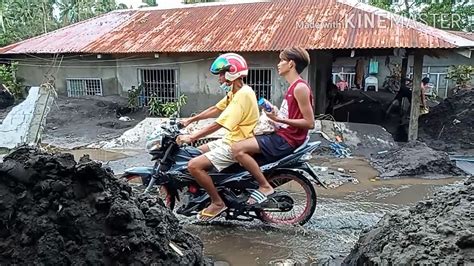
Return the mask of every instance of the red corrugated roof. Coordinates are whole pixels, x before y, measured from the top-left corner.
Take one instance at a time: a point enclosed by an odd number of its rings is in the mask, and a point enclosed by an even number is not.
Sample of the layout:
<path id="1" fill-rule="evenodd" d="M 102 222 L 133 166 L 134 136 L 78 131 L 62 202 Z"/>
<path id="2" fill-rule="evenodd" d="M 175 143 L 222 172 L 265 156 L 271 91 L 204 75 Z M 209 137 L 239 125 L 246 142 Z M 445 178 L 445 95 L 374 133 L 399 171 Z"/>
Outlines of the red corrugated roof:
<path id="1" fill-rule="evenodd" d="M 277 0 L 269 2 L 200 6 L 169 9 L 159 9 L 116 11 L 60 29 L 56 31 L 1 48 L 0 53 L 7 54 L 42 53 L 122 53 L 173 52 L 245 51 L 278 51 L 290 46 L 299 46 L 309 49 L 351 49 L 374 48 L 442 48 L 474 47 L 474 42 L 465 38 L 409 20 L 399 17 L 368 5 L 348 0 Z"/>

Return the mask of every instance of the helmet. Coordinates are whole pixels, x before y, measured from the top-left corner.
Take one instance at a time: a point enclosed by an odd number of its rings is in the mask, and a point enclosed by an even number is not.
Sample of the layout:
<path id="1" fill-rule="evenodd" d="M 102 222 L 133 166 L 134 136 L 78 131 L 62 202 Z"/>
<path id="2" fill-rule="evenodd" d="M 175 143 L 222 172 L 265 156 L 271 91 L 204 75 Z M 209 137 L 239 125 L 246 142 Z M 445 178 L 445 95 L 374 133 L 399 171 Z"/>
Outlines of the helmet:
<path id="1" fill-rule="evenodd" d="M 225 72 L 225 78 L 230 81 L 234 81 L 238 78 L 248 76 L 248 67 L 245 59 L 241 56 L 237 54 L 233 53 L 227 53 L 221 55 L 217 58 L 215 60 L 211 66 L 210 71 L 212 74 L 217 75 L 222 72 Z"/>

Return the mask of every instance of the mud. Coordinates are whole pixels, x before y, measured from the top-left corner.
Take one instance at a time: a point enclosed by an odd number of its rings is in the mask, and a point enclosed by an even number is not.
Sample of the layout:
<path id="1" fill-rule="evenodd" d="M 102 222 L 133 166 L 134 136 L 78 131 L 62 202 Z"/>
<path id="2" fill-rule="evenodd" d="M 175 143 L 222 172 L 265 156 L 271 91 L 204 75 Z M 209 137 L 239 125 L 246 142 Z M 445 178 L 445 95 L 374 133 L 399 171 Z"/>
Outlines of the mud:
<path id="1" fill-rule="evenodd" d="M 197 265 L 207 263 L 202 254 L 203 246 L 199 238 L 188 233 L 181 228 L 176 217 L 158 199 L 134 194 L 130 186 L 123 181 L 116 179 L 111 172 L 102 168 L 100 164 L 83 157 L 76 163 L 72 154 L 48 154 L 26 147 L 22 147 L 5 157 L 0 169 L 0 265 L 16 264 L 23 265 L 72 265 L 110 265 L 123 264 L 146 265 L 154 263 L 158 265 Z M 172 248 L 173 244 L 177 249 Z"/>
<path id="2" fill-rule="evenodd" d="M 417 141 L 410 143 L 402 144 L 398 147 L 390 149 L 383 153 L 379 154 L 380 153 L 373 154 L 370 160 L 373 167 L 380 172 L 380 177 L 383 178 L 418 176 L 428 178 L 439 178 L 451 176 L 461 176 L 466 174 L 461 169 L 457 168 L 455 162 L 450 161 L 448 154 L 444 152 L 434 150 L 421 142 Z"/>
<path id="3" fill-rule="evenodd" d="M 474 178 L 471 177 L 459 188 L 448 191 L 437 192 L 432 199 L 420 202 L 413 207 L 385 215 L 371 231 L 366 231 L 362 234 L 354 248 L 343 262 L 350 265 L 371 265 L 375 264 L 384 265 L 416 264 L 421 265 L 439 264 L 444 265 L 468 265 L 474 263 L 474 224 L 472 219 L 473 213 L 472 205 L 474 198 Z"/>
<path id="4" fill-rule="evenodd" d="M 56 100 L 57 104 L 53 107 L 46 120 L 46 128 L 42 143 L 46 143 L 63 148 L 75 148 L 85 146 L 88 144 L 118 137 L 128 129 L 133 127 L 146 117 L 145 110 L 136 111 L 132 113 L 126 108 L 127 104 L 127 99 L 119 96 L 108 96 L 104 97 L 96 96 L 87 96 L 79 98 L 73 98 L 61 96 Z M 119 118 L 123 115 L 130 117 L 132 121 L 120 121 Z"/>
<path id="5" fill-rule="evenodd" d="M 420 117 L 419 123 L 420 129 L 420 135 L 421 139 L 433 148 L 448 151 L 453 151 L 474 150 L 474 90 L 464 90 L 445 99 L 438 105 L 430 109 L 429 113 Z"/>

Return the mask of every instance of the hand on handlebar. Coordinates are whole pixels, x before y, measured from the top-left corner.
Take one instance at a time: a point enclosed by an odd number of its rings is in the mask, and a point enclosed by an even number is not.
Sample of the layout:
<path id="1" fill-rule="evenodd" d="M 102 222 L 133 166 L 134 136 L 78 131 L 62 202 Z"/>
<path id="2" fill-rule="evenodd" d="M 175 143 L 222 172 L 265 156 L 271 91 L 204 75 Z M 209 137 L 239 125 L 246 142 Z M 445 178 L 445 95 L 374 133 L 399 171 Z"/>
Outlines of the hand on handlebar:
<path id="1" fill-rule="evenodd" d="M 192 135 L 179 135 L 176 139 L 176 143 L 179 145 L 188 144 L 194 141 L 192 139 L 191 136 Z"/>
<path id="2" fill-rule="evenodd" d="M 188 126 L 191 122 L 191 118 L 187 118 L 185 119 L 181 119 L 183 120 L 179 121 L 179 124 L 183 125 L 182 126 L 182 128 L 184 128 Z"/>

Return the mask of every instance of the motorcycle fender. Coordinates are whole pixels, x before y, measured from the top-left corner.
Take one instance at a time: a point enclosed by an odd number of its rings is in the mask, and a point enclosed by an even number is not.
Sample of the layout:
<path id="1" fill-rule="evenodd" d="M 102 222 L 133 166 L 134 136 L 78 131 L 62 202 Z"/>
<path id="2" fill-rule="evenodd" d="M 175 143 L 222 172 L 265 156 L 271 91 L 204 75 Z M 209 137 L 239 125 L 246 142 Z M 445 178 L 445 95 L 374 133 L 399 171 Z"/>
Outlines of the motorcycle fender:
<path id="1" fill-rule="evenodd" d="M 311 182 L 314 183 L 321 185 L 323 188 L 327 189 L 328 187 L 322 182 L 321 182 L 313 168 L 307 163 L 304 163 L 303 167 L 297 168 L 278 168 L 287 170 L 296 171 L 303 173 L 304 174 L 305 173 L 308 175 L 306 175 Z"/>

